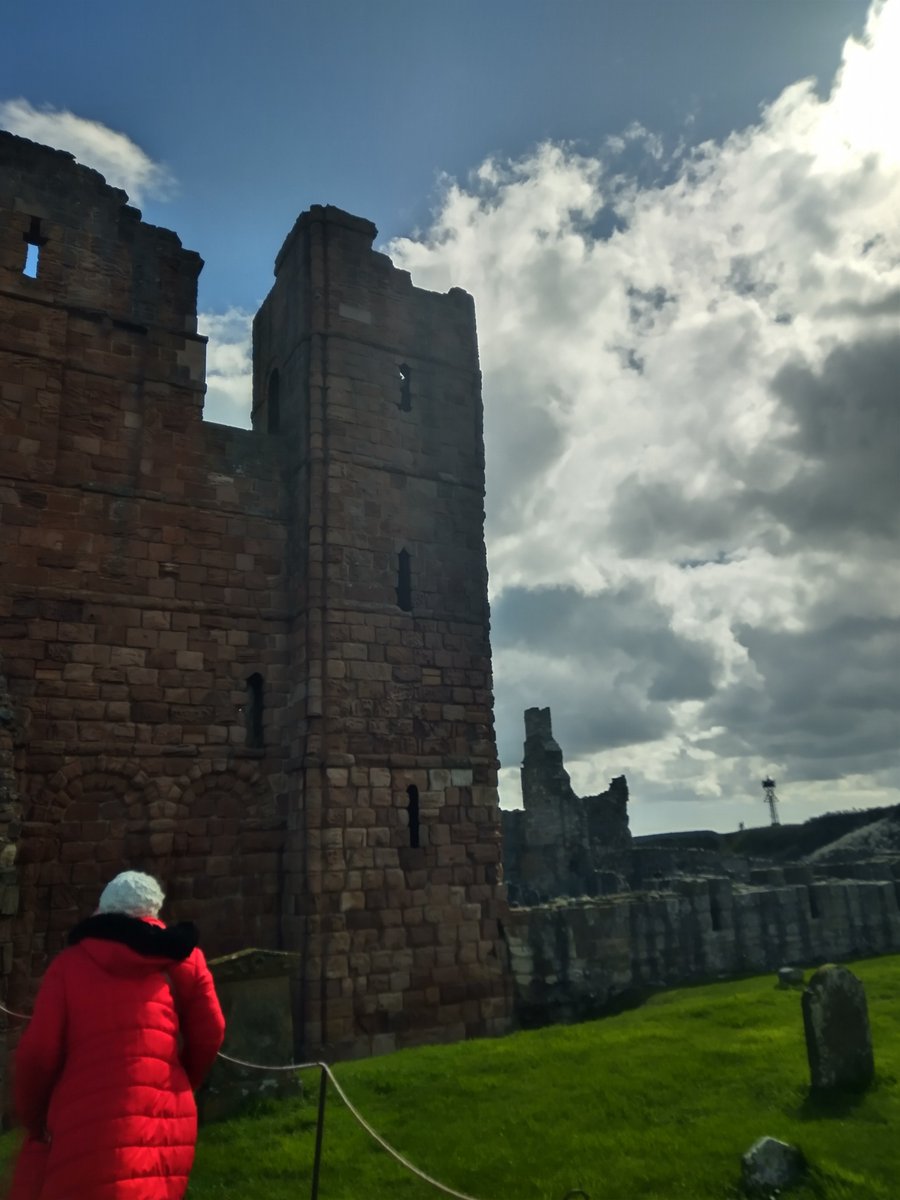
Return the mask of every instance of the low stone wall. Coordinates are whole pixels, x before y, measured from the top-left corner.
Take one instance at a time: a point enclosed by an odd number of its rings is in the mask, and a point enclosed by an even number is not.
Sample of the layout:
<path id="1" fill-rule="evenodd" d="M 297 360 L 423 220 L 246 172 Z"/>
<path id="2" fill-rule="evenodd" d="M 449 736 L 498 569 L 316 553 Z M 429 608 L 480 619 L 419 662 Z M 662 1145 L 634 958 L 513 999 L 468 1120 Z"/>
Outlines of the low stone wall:
<path id="1" fill-rule="evenodd" d="M 785 964 L 808 964 L 900 951 L 900 912 L 895 882 L 889 881 L 834 880 L 763 887 L 743 886 L 724 879 L 679 880 L 670 891 L 558 902 L 534 907 L 511 909 L 505 923 L 518 1023 L 529 1026 L 590 1017 L 655 987 L 776 969 Z"/>

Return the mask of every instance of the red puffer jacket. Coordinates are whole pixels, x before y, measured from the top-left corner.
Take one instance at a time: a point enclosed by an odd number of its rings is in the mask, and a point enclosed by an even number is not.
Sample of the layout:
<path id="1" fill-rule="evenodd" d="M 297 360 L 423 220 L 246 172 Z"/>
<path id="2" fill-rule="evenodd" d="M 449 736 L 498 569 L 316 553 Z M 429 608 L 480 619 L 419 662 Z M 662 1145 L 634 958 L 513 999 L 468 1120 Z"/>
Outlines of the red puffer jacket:
<path id="1" fill-rule="evenodd" d="M 15 1104 L 29 1134 L 9 1199 L 17 1200 L 179 1200 L 185 1192 L 194 1155 L 197 1120 L 193 1092 L 208 1071 L 224 1038 L 224 1021 L 211 976 L 191 925 L 164 927 L 163 923 L 106 913 L 85 920 L 69 935 L 70 946 L 52 962 L 40 989 L 32 1018 L 15 1054 Z"/>

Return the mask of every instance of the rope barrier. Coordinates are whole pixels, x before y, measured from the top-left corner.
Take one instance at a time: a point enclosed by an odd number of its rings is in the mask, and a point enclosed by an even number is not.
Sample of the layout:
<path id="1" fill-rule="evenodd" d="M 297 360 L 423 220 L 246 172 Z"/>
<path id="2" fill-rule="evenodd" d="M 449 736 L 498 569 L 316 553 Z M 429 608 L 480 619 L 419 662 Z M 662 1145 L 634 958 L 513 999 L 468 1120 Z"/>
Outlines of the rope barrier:
<path id="1" fill-rule="evenodd" d="M 279 1072 L 297 1071 L 324 1067 L 321 1062 L 312 1062 L 296 1064 L 275 1065 L 260 1064 L 230 1056 L 219 1050 L 218 1057 L 227 1062 L 246 1068 L 264 1071 Z"/>
<path id="2" fill-rule="evenodd" d="M 457 1200 L 474 1200 L 474 1198 L 443 1184 L 418 1168 L 395 1149 L 372 1127 L 353 1105 L 327 1065 L 322 1064 L 327 1076 L 350 1113 L 367 1133 L 390 1155 L 405 1168 L 432 1187 Z"/>
<path id="3" fill-rule="evenodd" d="M 8 1008 L 0 1001 L 0 1010 L 8 1015 L 21 1020 L 26 1021 L 30 1020 L 30 1016 L 13 1011 Z"/>
<path id="4" fill-rule="evenodd" d="M 383 1138 L 357 1109 L 339 1083 L 330 1067 L 325 1062 L 315 1062 L 274 1066 L 260 1064 L 241 1059 L 219 1052 L 219 1057 L 226 1061 L 245 1068 L 267 1071 L 296 1071 L 312 1069 L 319 1069 L 325 1074 L 349 1112 L 368 1135 L 402 1166 L 432 1187 L 457 1200 L 476 1200 L 472 1196 L 454 1189 L 435 1179 L 417 1167 Z"/>
<path id="5" fill-rule="evenodd" d="M 220 1051 L 217 1056 L 224 1061 L 248 1069 L 270 1072 L 286 1072 L 318 1069 L 323 1072 L 352 1116 L 368 1135 L 402 1166 L 429 1185 L 456 1200 L 476 1200 L 476 1198 L 445 1185 L 417 1167 L 386 1141 L 363 1116 L 351 1101 L 327 1064 L 323 1062 L 294 1063 L 283 1065 L 261 1064 L 237 1058 Z M 0 1002 L 0 1011 L 21 1020 L 30 1020 L 28 1016 L 12 1011 Z"/>

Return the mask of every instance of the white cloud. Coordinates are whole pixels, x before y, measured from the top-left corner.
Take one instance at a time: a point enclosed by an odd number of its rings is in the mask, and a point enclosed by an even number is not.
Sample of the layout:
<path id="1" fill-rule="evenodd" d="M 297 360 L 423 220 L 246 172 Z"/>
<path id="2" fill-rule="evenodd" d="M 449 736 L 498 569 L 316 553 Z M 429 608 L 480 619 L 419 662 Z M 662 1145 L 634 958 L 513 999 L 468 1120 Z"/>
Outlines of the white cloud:
<path id="1" fill-rule="evenodd" d="M 864 38 L 849 42 L 829 96 L 820 100 L 810 82 L 795 83 L 748 129 L 669 157 L 650 133 L 635 126 L 594 156 L 546 143 L 518 162 L 487 161 L 464 183 L 448 181 L 430 230 L 420 239 L 399 239 L 387 248 L 396 263 L 429 289 L 464 286 L 476 296 L 485 384 L 490 568 L 498 620 L 522 589 L 559 586 L 666 616 L 674 636 L 698 646 L 717 664 L 717 691 L 711 699 L 672 699 L 665 730 L 654 740 L 619 746 L 624 715 L 652 711 L 650 659 L 659 651 L 656 625 L 643 653 L 633 639 L 620 663 L 609 647 L 599 664 L 583 654 L 567 662 L 549 637 L 546 613 L 510 646 L 503 627 L 495 626 L 498 727 L 520 727 L 522 707 L 546 703 L 542 679 L 570 702 L 555 725 L 559 742 L 578 748 L 571 772 L 584 791 L 598 791 L 612 773 L 629 774 L 637 828 L 733 825 L 765 817 L 759 780 L 767 769 L 780 778 L 785 819 L 900 795 L 900 774 L 893 768 L 900 699 L 882 665 L 900 646 L 900 568 L 894 565 L 900 525 L 896 380 L 900 375 L 900 76 L 900 0 L 873 6 Z M 640 170 L 620 159 L 625 147 L 646 157 Z M 596 637 L 619 637 L 621 625 L 606 623 Z M 623 708 L 586 721 L 585 708 Z M 649 184 L 645 162 L 659 164 Z"/>
<path id="2" fill-rule="evenodd" d="M 25 138 L 72 153 L 79 162 L 100 172 L 111 186 L 124 188 L 133 204 L 140 204 L 149 196 L 164 200 L 174 188 L 174 181 L 168 170 L 149 156 L 126 135 L 97 122 L 79 116 L 66 110 L 45 106 L 37 108 L 23 98 L 0 101 L 0 127 Z"/>
<path id="3" fill-rule="evenodd" d="M 204 407 L 204 420 L 249 428 L 252 399 L 252 361 L 251 330 L 253 314 L 241 309 L 233 308 L 221 313 L 199 313 L 198 318 L 198 331 L 209 338 L 207 349 L 207 390 Z"/>

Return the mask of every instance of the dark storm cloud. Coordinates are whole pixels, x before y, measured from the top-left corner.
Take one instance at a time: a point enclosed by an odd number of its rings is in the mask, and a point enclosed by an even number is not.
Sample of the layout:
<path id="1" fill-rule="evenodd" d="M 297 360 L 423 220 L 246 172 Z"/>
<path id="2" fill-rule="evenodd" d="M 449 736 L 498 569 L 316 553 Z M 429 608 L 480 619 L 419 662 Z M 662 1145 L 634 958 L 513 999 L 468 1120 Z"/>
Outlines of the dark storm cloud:
<path id="1" fill-rule="evenodd" d="M 738 641 L 745 646 L 758 678 L 752 684 L 744 680 L 717 693 L 704 707 L 703 724 L 728 730 L 703 743 L 709 748 L 729 756 L 750 755 L 764 762 L 789 762 L 793 779 L 827 779 L 888 768 L 896 761 L 900 719 L 900 679 L 896 670 L 900 657 L 900 620 L 887 618 L 843 618 L 799 632 L 743 627 L 735 631 Z"/>
<path id="2" fill-rule="evenodd" d="M 766 491 L 758 486 L 760 455 L 751 456 L 743 465 L 743 477 L 732 480 L 719 496 L 688 497 L 674 482 L 631 475 L 621 483 L 610 509 L 609 531 L 622 553 L 633 556 L 662 554 L 671 560 L 720 557 L 739 545 L 754 544 L 776 555 L 808 547 L 845 549 L 849 539 L 858 537 L 892 539 L 900 537 L 900 335 L 890 334 L 841 345 L 830 352 L 818 370 L 799 360 L 780 368 L 770 385 L 791 428 L 772 449 L 789 451 L 797 462 L 789 482 Z"/>
<path id="3" fill-rule="evenodd" d="M 703 559 L 722 558 L 734 544 L 742 525 L 737 498 L 733 496 L 722 496 L 712 500 L 687 497 L 676 483 L 665 480 L 644 481 L 638 474 L 631 474 L 619 486 L 610 508 L 609 533 L 621 553 L 627 556 L 640 556 L 658 553 L 676 559 L 698 556 Z"/>
<path id="4" fill-rule="evenodd" d="M 841 317 L 846 316 L 868 318 L 886 316 L 900 316 L 900 289 L 894 289 L 876 300 L 868 301 L 846 300 L 824 306 L 820 311 L 820 315 Z"/>
<path id="5" fill-rule="evenodd" d="M 900 336 L 893 334 L 840 346 L 829 354 L 818 372 L 803 364 L 790 364 L 777 373 L 771 386 L 794 423 L 794 431 L 784 440 L 787 447 L 803 457 L 804 464 L 787 485 L 768 496 L 755 498 L 800 539 L 822 541 L 849 533 L 894 539 L 900 532 Z"/>
<path id="6" fill-rule="evenodd" d="M 498 735 L 502 760 L 507 766 L 521 755 L 521 713 L 530 705 L 551 706 L 558 737 L 572 757 L 662 738 L 672 727 L 671 705 L 680 701 L 709 699 L 715 687 L 716 660 L 710 648 L 677 635 L 669 625 L 669 613 L 637 583 L 596 595 L 586 595 L 569 586 L 529 590 L 520 586 L 505 590 L 493 605 L 493 643 L 497 664 Z M 518 652 L 516 669 L 507 655 Z"/>

